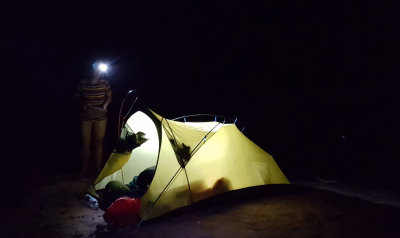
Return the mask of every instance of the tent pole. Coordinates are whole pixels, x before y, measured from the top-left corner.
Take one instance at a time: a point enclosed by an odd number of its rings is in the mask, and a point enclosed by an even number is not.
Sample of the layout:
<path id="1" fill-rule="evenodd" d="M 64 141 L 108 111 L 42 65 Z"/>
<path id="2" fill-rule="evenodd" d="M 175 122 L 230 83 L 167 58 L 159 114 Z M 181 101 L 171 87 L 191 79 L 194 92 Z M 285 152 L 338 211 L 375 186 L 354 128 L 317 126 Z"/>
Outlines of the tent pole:
<path id="1" fill-rule="evenodd" d="M 200 141 L 195 147 L 192 151 L 190 155 L 191 158 L 194 154 L 196 149 L 198 148 L 202 141 L 205 141 L 207 137 L 220 123 L 219 121 L 218 124 L 213 127 Z"/>
<path id="2" fill-rule="evenodd" d="M 190 184 L 187 173 L 185 166 L 183 169 L 184 169 L 185 174 L 187 181 L 189 191 L 191 200 L 191 204 L 193 204 L 193 199 L 191 189 Z"/>
<path id="3" fill-rule="evenodd" d="M 126 114 L 124 118 L 125 121 L 126 116 L 128 116 L 132 109 L 139 97 L 137 95 L 133 103 L 132 104 L 132 105 L 129 110 Z"/>
<path id="4" fill-rule="evenodd" d="M 131 93 L 137 91 L 135 90 L 129 90 L 125 96 L 121 104 L 118 117 L 118 134 L 117 132 L 118 137 L 120 136 L 120 132 L 123 122 L 123 121 L 126 117 L 127 114 L 122 118 L 122 114 L 121 116 L 123 106 L 127 96 Z M 134 105 L 138 97 L 136 97 L 135 101 L 133 103 Z M 122 119 L 122 123 L 121 120 L 121 118 Z M 131 109 L 133 106 L 132 104 L 132 106 Z"/>
<path id="5" fill-rule="evenodd" d="M 145 214 L 141 220 L 138 224 L 139 227 L 144 220 L 151 212 L 157 203 L 158 201 L 166 190 L 170 185 L 172 181 L 176 178 L 177 174 L 182 170 L 182 167 L 179 167 L 179 168 L 171 179 L 160 194 L 155 201 L 153 205 L 150 209 L 147 210 Z"/>
<path id="6" fill-rule="evenodd" d="M 185 174 L 187 181 L 189 192 L 191 201 L 191 205 L 193 205 L 193 203 L 194 203 L 191 189 L 190 184 L 187 173 L 185 166 L 183 169 L 184 169 Z M 192 214 L 194 218 L 196 217 L 193 211 L 193 209 L 190 210 L 192 210 Z"/>

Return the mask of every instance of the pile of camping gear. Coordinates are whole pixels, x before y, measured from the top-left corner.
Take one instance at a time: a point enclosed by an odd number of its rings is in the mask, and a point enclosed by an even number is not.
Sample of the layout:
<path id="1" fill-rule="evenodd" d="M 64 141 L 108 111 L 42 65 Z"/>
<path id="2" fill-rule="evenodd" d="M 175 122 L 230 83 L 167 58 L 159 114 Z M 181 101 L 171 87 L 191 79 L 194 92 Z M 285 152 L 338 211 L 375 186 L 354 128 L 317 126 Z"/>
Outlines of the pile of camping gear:
<path id="1" fill-rule="evenodd" d="M 123 184 L 122 182 L 115 180 L 110 181 L 103 190 L 96 191 L 98 197 L 96 198 L 88 194 L 84 197 L 89 208 L 95 209 L 99 208 L 105 211 L 104 218 L 107 224 L 114 228 L 120 228 L 132 225 L 137 224 L 139 218 L 138 214 L 140 207 L 140 199 L 146 192 L 154 176 L 156 167 L 153 166 L 146 169 L 139 174 L 139 176 L 135 176 L 131 182 L 127 184 Z"/>

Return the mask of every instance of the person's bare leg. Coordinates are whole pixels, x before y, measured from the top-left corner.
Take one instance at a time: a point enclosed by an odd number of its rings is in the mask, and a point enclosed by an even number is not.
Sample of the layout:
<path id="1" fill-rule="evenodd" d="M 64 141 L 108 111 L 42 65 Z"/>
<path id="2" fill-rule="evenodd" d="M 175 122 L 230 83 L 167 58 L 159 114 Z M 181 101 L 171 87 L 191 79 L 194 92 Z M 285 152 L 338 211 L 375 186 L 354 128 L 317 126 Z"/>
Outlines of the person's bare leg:
<path id="1" fill-rule="evenodd" d="M 94 156 L 94 164 L 96 173 L 99 173 L 101 169 L 104 154 L 103 149 L 103 143 L 105 135 L 106 130 L 107 120 L 105 119 L 106 120 L 98 121 L 94 122 L 93 127 L 93 136 Z"/>
<path id="2" fill-rule="evenodd" d="M 89 164 L 90 150 L 91 140 L 92 126 L 92 122 L 90 121 L 81 120 L 81 143 L 80 160 L 81 158 L 80 164 L 81 162 L 80 167 L 79 176 L 83 176 L 87 172 L 88 162 Z"/>

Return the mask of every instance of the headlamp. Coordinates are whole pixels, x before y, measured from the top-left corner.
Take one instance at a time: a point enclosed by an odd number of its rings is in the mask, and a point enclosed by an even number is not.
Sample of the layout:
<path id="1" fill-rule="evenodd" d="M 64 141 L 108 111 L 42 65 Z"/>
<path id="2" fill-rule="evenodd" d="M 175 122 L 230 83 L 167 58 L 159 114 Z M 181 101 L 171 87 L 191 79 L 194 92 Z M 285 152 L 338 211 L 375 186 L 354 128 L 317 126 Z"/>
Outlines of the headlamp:
<path id="1" fill-rule="evenodd" d="M 101 73 L 107 73 L 107 72 L 109 68 L 109 66 L 105 63 L 99 62 L 97 62 L 92 65 L 94 69 L 95 70 Z"/>

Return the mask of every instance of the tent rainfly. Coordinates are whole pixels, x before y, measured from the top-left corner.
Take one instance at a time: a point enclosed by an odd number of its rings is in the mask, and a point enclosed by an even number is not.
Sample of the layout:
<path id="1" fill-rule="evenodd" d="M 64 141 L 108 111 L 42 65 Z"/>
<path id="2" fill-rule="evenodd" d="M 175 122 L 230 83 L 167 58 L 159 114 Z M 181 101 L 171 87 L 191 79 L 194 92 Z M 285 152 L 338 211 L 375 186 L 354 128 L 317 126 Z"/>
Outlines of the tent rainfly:
<path id="1" fill-rule="evenodd" d="M 235 123 L 220 122 L 216 120 L 192 122 L 166 119 L 149 109 L 135 111 L 127 120 L 120 132 L 120 148 L 111 153 L 106 164 L 94 183 L 94 192 L 104 189 L 108 182 L 115 180 L 127 184 L 142 172 L 148 168 L 155 166 L 154 176 L 145 193 L 140 199 L 141 206 L 139 212 L 141 222 L 155 218 L 179 208 L 188 206 L 199 201 L 227 191 L 268 184 L 286 184 L 290 183 L 276 163 L 274 158 L 246 137 L 238 128 Z M 142 144 L 134 146 L 129 145 L 129 139 L 141 134 L 146 138 Z"/>

